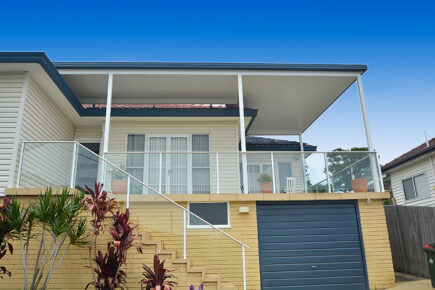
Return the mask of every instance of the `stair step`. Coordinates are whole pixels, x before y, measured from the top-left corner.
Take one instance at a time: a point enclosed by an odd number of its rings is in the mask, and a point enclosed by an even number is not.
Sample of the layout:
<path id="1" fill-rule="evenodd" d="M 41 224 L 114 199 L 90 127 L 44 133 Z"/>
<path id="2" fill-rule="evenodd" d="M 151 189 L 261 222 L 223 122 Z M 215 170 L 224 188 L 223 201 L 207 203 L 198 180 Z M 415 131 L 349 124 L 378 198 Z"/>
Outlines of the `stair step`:
<path id="1" fill-rule="evenodd" d="M 237 290 L 237 288 L 233 285 L 229 283 L 221 283 L 221 285 L 220 290 Z"/>
<path id="2" fill-rule="evenodd" d="M 220 282 L 220 276 L 215 274 L 207 274 L 205 277 L 204 282 Z"/>

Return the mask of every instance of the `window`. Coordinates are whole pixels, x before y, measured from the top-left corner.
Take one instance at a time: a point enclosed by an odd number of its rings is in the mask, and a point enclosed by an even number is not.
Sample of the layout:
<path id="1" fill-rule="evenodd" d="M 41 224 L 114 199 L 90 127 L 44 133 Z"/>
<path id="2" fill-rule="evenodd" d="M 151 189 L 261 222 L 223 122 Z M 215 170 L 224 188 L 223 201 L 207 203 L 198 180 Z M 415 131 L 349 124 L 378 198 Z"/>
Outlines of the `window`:
<path id="1" fill-rule="evenodd" d="M 194 193 L 210 193 L 210 157 L 208 153 L 198 153 L 200 152 L 209 152 L 209 135 L 204 134 L 182 135 L 175 134 L 165 135 L 149 134 L 151 135 L 137 134 L 128 134 L 127 139 L 127 152 L 147 152 L 146 154 L 128 153 L 126 163 L 127 171 L 138 179 L 143 181 L 155 189 L 165 193 L 179 194 Z M 146 189 L 136 182 L 131 188 L 131 193 L 147 193 Z M 185 154 L 190 151 L 197 153 L 192 154 Z M 167 154 L 164 152 L 172 152 Z"/>
<path id="2" fill-rule="evenodd" d="M 420 198 L 424 197 L 429 196 L 428 184 L 427 183 L 426 175 L 424 173 L 402 180 L 402 182 L 406 201 L 407 200 L 411 200 L 416 198 Z"/>
<path id="3" fill-rule="evenodd" d="M 189 203 L 189 210 L 193 213 L 197 215 L 216 227 L 230 227 L 229 212 L 229 203 Z M 189 224 L 188 222 L 190 228 L 205 228 L 210 227 L 194 216 L 189 215 Z"/>

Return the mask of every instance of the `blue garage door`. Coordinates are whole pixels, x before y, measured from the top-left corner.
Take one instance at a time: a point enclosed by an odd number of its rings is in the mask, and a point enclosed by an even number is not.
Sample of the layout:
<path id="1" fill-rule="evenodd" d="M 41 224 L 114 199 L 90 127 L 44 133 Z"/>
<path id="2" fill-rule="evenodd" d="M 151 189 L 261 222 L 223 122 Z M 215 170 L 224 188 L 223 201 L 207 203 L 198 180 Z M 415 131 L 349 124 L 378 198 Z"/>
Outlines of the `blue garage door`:
<path id="1" fill-rule="evenodd" d="M 339 202 L 307 202 L 289 203 L 259 202 L 257 207 L 260 263 L 262 289 L 332 289 L 336 290 L 347 289 L 368 289 L 365 267 L 363 260 L 362 248 L 356 204 L 352 202 L 343 203 Z"/>

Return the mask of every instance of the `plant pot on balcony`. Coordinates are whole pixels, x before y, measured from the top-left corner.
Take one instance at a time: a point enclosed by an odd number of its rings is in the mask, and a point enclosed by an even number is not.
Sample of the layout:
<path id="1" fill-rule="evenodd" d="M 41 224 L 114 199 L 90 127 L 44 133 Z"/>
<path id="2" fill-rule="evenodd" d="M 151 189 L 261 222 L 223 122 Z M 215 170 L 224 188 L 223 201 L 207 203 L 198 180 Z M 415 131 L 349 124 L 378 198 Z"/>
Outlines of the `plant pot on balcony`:
<path id="1" fill-rule="evenodd" d="M 368 190 L 368 182 L 366 178 L 359 178 L 351 181 L 351 184 L 354 192 L 367 192 Z"/>
<path id="2" fill-rule="evenodd" d="M 113 194 L 126 194 L 127 190 L 127 186 L 128 186 L 127 180 L 112 180 L 111 185 L 111 189 Z"/>
<path id="3" fill-rule="evenodd" d="M 435 287 L 435 248 L 432 247 L 434 246 L 429 245 L 425 245 L 423 248 L 426 254 L 429 270 L 432 286 L 434 289 Z"/>
<path id="4" fill-rule="evenodd" d="M 262 182 L 260 183 L 261 193 L 272 193 L 273 191 L 273 182 Z"/>

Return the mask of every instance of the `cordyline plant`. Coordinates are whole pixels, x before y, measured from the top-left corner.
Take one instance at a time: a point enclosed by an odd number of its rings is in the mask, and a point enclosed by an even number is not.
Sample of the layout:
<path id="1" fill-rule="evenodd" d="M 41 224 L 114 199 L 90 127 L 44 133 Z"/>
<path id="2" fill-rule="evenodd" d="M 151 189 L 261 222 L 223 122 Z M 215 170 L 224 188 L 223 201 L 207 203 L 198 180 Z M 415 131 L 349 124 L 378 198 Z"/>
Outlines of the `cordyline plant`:
<path id="1" fill-rule="evenodd" d="M 155 269 L 153 270 L 145 264 L 141 267 L 146 271 L 143 273 L 144 279 L 140 281 L 141 287 L 143 289 L 150 290 L 170 290 L 178 285 L 178 283 L 170 279 L 176 278 L 171 274 L 172 270 L 165 269 L 164 264 L 165 261 L 160 262 L 158 255 L 154 255 L 153 268 Z"/>
<path id="2" fill-rule="evenodd" d="M 8 240 L 10 237 L 10 233 L 12 230 L 11 226 L 9 225 L 8 218 L 5 214 L 7 207 L 8 209 L 11 205 L 11 199 L 7 197 L 5 197 L 3 201 L 3 205 L 0 208 L 0 259 L 1 259 L 6 255 L 8 250 L 9 250 L 10 254 L 13 254 L 13 247 L 11 243 L 10 244 Z M 0 266 L 0 278 L 4 279 L 3 278 L 3 275 L 11 276 L 11 272 L 7 270 L 5 266 Z"/>
<path id="3" fill-rule="evenodd" d="M 109 213 L 113 214 L 114 210 L 117 209 L 118 205 L 117 201 L 113 198 L 109 198 L 106 191 L 103 188 L 103 184 L 95 181 L 94 186 L 94 190 L 93 190 L 86 186 L 86 189 L 89 194 L 89 196 L 83 198 L 81 202 L 85 209 L 91 213 L 92 217 L 91 223 L 92 227 L 91 238 L 91 242 L 89 246 L 89 254 L 88 252 L 89 263 L 88 267 L 91 271 L 93 279 L 93 283 L 96 284 L 97 282 L 94 270 L 93 262 L 95 258 L 99 257 L 97 254 L 97 239 L 100 233 L 100 232 L 104 231 L 104 222 L 106 218 Z"/>
<path id="4" fill-rule="evenodd" d="M 83 197 L 83 194 L 71 196 L 68 188 L 64 188 L 60 195 L 53 196 L 52 189 L 48 187 L 44 194 L 40 194 L 37 202 L 26 207 L 20 205 L 16 197 L 12 198 L 10 206 L 6 206 L 2 215 L 7 218 L 7 223 L 11 230 L 9 235 L 20 241 L 20 245 L 22 261 L 24 272 L 23 289 L 46 289 L 53 272 L 60 266 L 71 244 L 72 245 L 82 245 L 86 244 L 85 238 L 86 226 L 86 219 L 80 216 L 82 209 L 80 202 Z M 30 240 L 40 241 L 37 251 L 36 259 L 29 259 Z M 28 274 L 29 262 L 34 263 L 33 271 L 30 284 L 28 280 Z M 61 248 L 66 245 L 62 252 Z M 62 253 L 59 259 L 58 258 L 61 251 Z"/>
<path id="5" fill-rule="evenodd" d="M 132 226 L 130 220 L 130 213 L 128 208 L 123 214 L 118 210 L 113 216 L 113 223 L 110 232 L 113 240 L 108 242 L 107 247 L 107 253 L 103 255 L 102 251 L 98 251 L 94 261 L 97 266 L 92 269 L 97 275 L 97 280 L 89 283 L 86 288 L 92 285 L 97 289 L 112 289 L 119 288 L 124 289 L 126 282 L 127 274 L 120 268 L 124 265 L 126 265 L 127 252 L 131 247 L 135 247 L 139 253 L 142 253 L 142 244 L 135 242 L 137 235 L 134 234 L 136 226 Z"/>

